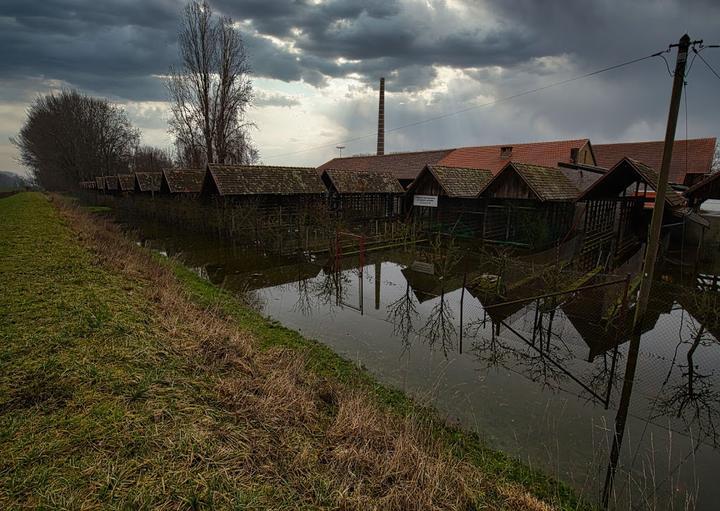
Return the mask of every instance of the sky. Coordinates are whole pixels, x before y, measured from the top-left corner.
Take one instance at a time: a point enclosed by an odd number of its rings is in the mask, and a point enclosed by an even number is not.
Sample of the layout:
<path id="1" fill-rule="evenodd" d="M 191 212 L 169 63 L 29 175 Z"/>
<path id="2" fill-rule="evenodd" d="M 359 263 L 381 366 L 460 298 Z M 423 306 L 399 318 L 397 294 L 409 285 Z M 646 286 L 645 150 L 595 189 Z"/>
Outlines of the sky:
<path id="1" fill-rule="evenodd" d="M 589 137 L 594 143 L 663 139 L 672 80 L 664 61 L 658 57 L 512 99 L 505 98 L 667 49 L 685 33 L 708 44 L 720 43 L 720 2 L 713 0 L 554 0 L 211 0 L 214 11 L 233 18 L 247 45 L 256 99 L 246 115 L 254 125 L 251 134 L 264 164 L 316 166 L 340 154 L 337 145 L 344 144 L 343 155 L 373 153 L 376 145 L 378 80 L 386 77 L 386 152 Z M 9 138 L 16 134 L 24 121 L 26 107 L 36 96 L 70 87 L 105 98 L 124 107 L 146 143 L 169 148 L 173 141 L 167 130 L 168 111 L 163 77 L 178 60 L 177 33 L 184 1 L 169 0 L 0 0 L 0 170 L 23 172 Z M 720 81 L 699 58 L 690 67 L 676 137 L 720 136 Z M 700 54 L 720 74 L 720 49 L 707 48 Z M 663 54 L 674 68 L 675 53 Z"/>

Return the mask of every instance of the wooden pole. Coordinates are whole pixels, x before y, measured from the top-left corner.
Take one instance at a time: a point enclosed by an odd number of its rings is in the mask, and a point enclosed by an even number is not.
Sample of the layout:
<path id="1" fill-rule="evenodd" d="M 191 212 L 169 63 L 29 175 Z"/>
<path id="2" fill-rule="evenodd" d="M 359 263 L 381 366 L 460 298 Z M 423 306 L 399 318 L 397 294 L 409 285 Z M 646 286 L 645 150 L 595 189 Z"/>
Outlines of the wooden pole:
<path id="1" fill-rule="evenodd" d="M 638 331 L 647 307 L 652 283 L 659 245 L 667 186 L 679 108 L 684 82 L 686 62 L 690 41 L 689 35 L 684 34 L 677 45 L 678 50 L 669 112 L 663 151 L 662 163 L 658 180 L 655 200 L 643 267 L 643 272 L 633 325 L 633 330 Z"/>

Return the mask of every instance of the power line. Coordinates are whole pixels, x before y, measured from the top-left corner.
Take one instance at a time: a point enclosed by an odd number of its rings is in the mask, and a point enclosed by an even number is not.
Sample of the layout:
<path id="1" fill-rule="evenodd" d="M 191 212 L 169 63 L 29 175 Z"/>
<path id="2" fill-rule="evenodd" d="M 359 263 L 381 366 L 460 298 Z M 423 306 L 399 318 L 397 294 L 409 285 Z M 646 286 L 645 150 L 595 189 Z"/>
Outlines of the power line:
<path id="1" fill-rule="evenodd" d="M 392 132 L 450 117 L 473 110 L 506 102 L 528 95 L 532 94 L 580 80 L 640 62 L 655 57 L 660 57 L 668 50 L 664 50 L 646 56 L 634 59 L 580 75 L 508 96 L 482 104 L 472 106 L 455 111 L 431 117 L 389 129 L 385 132 Z M 269 158 L 276 158 L 298 154 L 324 148 L 333 147 L 340 144 L 345 144 L 376 136 L 377 132 L 373 132 L 368 134 L 344 140 L 340 142 L 336 142 L 325 144 L 290 152 L 274 155 L 270 155 Z"/>
<path id="2" fill-rule="evenodd" d="M 720 79 L 720 75 L 702 56 L 699 52 L 696 52 L 696 56 L 701 59 L 701 60 L 715 76 L 719 79 Z"/>

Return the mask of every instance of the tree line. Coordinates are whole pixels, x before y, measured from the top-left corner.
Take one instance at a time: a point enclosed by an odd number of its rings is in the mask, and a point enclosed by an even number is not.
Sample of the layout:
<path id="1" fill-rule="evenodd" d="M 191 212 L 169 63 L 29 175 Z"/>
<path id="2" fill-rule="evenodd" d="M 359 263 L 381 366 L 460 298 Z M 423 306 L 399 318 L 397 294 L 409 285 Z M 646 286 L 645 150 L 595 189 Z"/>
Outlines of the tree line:
<path id="1" fill-rule="evenodd" d="M 37 185 L 49 190 L 71 190 L 77 188 L 79 181 L 89 180 L 99 175 L 110 175 L 141 171 L 157 171 L 170 166 L 203 167 L 206 162 L 236 164 L 256 163 L 259 158 L 249 134 L 252 124 L 247 121 L 246 112 L 252 101 L 253 93 L 249 63 L 242 37 L 231 18 L 216 15 L 206 1 L 191 0 L 183 9 L 178 34 L 179 63 L 170 69 L 165 83 L 170 107 L 169 133 L 174 137 L 174 151 L 141 144 L 141 131 L 133 126 L 125 110 L 107 99 L 89 96 L 78 90 L 65 90 L 36 98 L 28 108 L 26 120 L 17 136 L 11 140 L 19 150 L 19 162 L 30 169 Z"/>

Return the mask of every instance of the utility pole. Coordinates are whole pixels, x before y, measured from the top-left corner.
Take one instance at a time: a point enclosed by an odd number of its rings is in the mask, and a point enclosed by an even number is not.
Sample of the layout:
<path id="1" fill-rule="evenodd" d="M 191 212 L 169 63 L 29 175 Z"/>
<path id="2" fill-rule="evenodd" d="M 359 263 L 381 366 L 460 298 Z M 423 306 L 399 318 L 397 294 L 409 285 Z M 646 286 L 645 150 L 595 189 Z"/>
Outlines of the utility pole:
<path id="1" fill-rule="evenodd" d="M 655 200 L 643 267 L 643 272 L 633 324 L 634 333 L 639 329 L 647 308 L 659 245 L 670 166 L 672 155 L 678 115 L 685 75 L 685 70 L 690 42 L 690 37 L 686 34 L 681 37 L 678 44 L 670 46 L 678 48 L 670 106 L 665 137 L 662 161 L 656 192 Z"/>
<path id="2" fill-rule="evenodd" d="M 627 356 L 627 362 L 620 401 L 616 415 L 614 437 L 602 495 L 603 509 L 608 508 L 621 448 L 633 387 L 642 330 L 641 325 L 647 309 L 659 244 L 668 179 L 680 102 L 685 75 L 685 70 L 690 41 L 689 36 L 685 33 L 676 45 L 678 50 L 661 167 L 657 185 L 655 200 L 643 267 L 643 271 Z"/>

